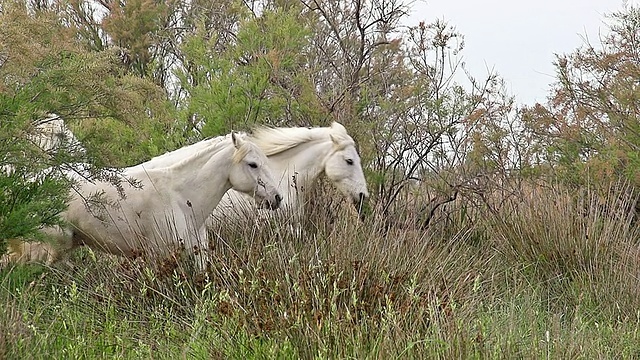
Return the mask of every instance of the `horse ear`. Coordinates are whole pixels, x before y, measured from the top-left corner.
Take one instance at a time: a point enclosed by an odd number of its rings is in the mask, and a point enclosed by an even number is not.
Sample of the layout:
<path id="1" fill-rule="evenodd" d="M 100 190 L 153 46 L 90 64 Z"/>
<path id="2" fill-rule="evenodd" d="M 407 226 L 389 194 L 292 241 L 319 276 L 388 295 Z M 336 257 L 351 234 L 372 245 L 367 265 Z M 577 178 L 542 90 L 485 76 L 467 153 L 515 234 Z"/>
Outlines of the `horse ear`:
<path id="1" fill-rule="evenodd" d="M 330 134 L 330 138 L 334 145 L 336 146 L 340 145 L 340 143 L 338 139 L 332 134 Z"/>
<path id="2" fill-rule="evenodd" d="M 237 133 L 233 132 L 231 134 L 233 143 L 235 148 L 240 148 L 244 143 L 244 141 L 241 136 L 235 134 Z"/>
<path id="3" fill-rule="evenodd" d="M 342 133 L 346 133 L 346 129 L 343 125 L 339 123 L 334 121 L 331 125 L 331 127 L 334 131 L 338 131 Z"/>

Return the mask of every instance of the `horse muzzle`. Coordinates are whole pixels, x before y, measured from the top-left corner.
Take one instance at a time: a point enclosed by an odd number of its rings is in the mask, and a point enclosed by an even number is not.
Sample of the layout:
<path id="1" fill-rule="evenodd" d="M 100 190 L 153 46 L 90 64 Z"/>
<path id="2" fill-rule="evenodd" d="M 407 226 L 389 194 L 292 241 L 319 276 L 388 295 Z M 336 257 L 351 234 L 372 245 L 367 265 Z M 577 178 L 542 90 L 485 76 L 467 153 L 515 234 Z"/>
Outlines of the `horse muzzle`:
<path id="1" fill-rule="evenodd" d="M 278 209 L 283 199 L 281 195 L 280 194 L 276 194 L 273 199 L 263 199 L 260 203 L 259 207 L 262 209 L 267 209 L 274 210 Z"/>

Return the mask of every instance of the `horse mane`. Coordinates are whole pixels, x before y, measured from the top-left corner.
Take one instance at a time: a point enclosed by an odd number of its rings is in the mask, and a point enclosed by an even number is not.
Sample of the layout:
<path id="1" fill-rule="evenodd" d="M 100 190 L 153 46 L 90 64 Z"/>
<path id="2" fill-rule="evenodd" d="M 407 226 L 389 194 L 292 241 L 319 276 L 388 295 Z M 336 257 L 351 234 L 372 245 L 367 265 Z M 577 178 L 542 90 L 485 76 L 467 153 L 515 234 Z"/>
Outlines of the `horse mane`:
<path id="1" fill-rule="evenodd" d="M 282 128 L 268 127 L 264 126 L 255 128 L 251 136 L 251 141 L 261 148 L 264 153 L 268 156 L 278 154 L 303 144 L 315 141 L 333 141 L 341 147 L 345 147 L 350 145 L 354 145 L 354 141 L 348 134 L 343 126 L 337 123 L 333 123 L 331 127 L 324 127 L 308 128 L 302 127 Z"/>
<path id="2" fill-rule="evenodd" d="M 229 145 L 225 140 L 230 140 L 230 136 L 220 136 L 200 141 L 186 147 L 198 147 L 198 150 L 181 157 L 181 159 L 165 165 L 162 167 L 180 167 L 190 162 L 193 157 L 198 157 L 207 152 L 211 157 L 221 151 Z M 157 161 L 173 155 L 171 152 L 153 158 L 147 162 Z M 175 152 L 187 150 L 184 147 L 173 151 Z M 204 142 L 208 143 L 204 147 L 200 148 Z M 140 165 L 144 165 L 144 163 Z"/>
<path id="3" fill-rule="evenodd" d="M 180 165 L 189 158 L 196 157 L 206 154 L 212 156 L 223 149 L 222 143 L 226 141 L 231 142 L 231 134 L 211 137 L 201 140 L 189 145 L 184 146 L 174 150 L 154 157 L 146 162 L 139 164 L 147 169 L 162 168 L 166 168 Z M 244 144 L 234 152 L 232 159 L 233 163 L 239 163 L 247 154 L 251 150 L 251 146 L 256 146 L 253 144 L 248 144 L 246 140 Z M 247 138 L 247 133 L 235 132 L 235 136 L 245 139 Z"/>

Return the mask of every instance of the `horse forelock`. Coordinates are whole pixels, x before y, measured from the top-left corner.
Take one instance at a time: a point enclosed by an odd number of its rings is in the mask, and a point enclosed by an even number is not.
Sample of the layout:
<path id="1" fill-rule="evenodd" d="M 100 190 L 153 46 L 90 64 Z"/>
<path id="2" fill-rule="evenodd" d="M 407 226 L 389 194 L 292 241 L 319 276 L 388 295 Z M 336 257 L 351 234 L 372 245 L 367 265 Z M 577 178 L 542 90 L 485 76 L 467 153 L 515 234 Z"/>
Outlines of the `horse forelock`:
<path id="1" fill-rule="evenodd" d="M 247 141 L 245 141 L 241 147 L 235 150 L 232 159 L 233 163 L 236 164 L 240 163 L 247 155 L 253 148 L 254 145 Z"/>
<path id="2" fill-rule="evenodd" d="M 354 145 L 354 141 L 344 130 L 344 128 L 323 127 L 311 128 L 298 127 L 288 128 L 280 128 L 260 127 L 253 130 L 251 137 L 251 141 L 261 148 L 267 156 L 275 155 L 296 147 L 300 145 L 315 141 L 331 141 L 331 136 L 337 142 L 339 147 L 346 147 L 350 145 Z"/>

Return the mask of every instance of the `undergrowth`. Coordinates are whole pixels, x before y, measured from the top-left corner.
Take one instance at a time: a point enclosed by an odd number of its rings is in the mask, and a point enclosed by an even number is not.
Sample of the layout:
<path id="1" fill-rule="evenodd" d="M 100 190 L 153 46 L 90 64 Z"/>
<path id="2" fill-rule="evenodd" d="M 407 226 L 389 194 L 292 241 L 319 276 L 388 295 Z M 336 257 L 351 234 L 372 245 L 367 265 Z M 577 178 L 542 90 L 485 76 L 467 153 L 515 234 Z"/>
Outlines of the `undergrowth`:
<path id="1" fill-rule="evenodd" d="M 161 260 L 116 258 L 84 249 L 73 256 L 70 265 L 59 264 L 51 268 L 20 266 L 2 271 L 0 296 L 4 309 L 0 316 L 0 358 L 419 358 L 438 359 L 467 358 L 635 358 L 640 357 L 638 223 L 634 216 L 637 197 L 627 189 L 607 191 L 605 196 L 591 192 L 576 194 L 556 189 L 532 188 L 520 200 L 505 203 L 499 210 L 482 213 L 482 221 L 461 221 L 456 203 L 445 209 L 451 216 L 424 229 L 409 217 L 390 219 L 374 211 L 362 222 L 344 205 L 329 199 L 309 209 L 303 225 L 292 225 L 286 214 L 268 220 L 248 218 L 244 223 L 212 230 L 210 247 L 211 263 L 206 275 L 196 275 L 192 267 L 178 256 Z"/>

